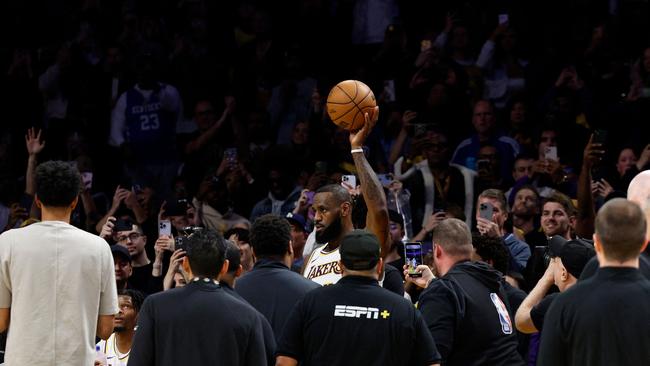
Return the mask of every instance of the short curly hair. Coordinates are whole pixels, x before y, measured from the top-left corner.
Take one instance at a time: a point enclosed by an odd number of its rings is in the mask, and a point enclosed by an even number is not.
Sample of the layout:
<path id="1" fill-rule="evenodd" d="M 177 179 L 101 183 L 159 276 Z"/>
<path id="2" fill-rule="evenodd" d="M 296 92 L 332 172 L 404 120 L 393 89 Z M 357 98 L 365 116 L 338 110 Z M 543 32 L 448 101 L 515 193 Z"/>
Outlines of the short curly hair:
<path id="1" fill-rule="evenodd" d="M 35 176 L 36 188 L 36 195 L 42 204 L 47 207 L 69 207 L 81 191 L 81 179 L 80 174 L 77 169 L 68 162 L 60 161 L 48 161 L 41 164 L 37 167 Z"/>
<path id="2" fill-rule="evenodd" d="M 472 243 L 475 249 L 477 255 L 481 257 L 484 262 L 492 261 L 493 268 L 505 275 L 508 271 L 510 257 L 509 252 L 502 239 L 500 238 L 495 238 L 483 235 L 473 234 L 472 237 Z"/>
<path id="3" fill-rule="evenodd" d="M 291 231 L 289 223 L 285 218 L 272 214 L 267 214 L 256 219 L 251 228 L 250 235 L 250 242 L 257 257 L 282 257 L 288 252 L 291 239 Z"/>

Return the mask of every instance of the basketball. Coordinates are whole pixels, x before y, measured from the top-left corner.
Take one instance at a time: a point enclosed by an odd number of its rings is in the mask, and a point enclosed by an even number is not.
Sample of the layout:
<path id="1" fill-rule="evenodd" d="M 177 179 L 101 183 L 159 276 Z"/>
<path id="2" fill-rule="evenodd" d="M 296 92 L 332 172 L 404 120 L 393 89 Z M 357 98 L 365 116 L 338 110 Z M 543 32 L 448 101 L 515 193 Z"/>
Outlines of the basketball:
<path id="1" fill-rule="evenodd" d="M 362 82 L 355 80 L 347 80 L 339 83 L 332 88 L 327 99 L 327 112 L 333 122 L 337 125 L 347 130 L 354 131 L 361 129 L 365 122 L 364 114 L 367 112 L 371 115 L 376 104 L 375 96 L 370 88 Z"/>

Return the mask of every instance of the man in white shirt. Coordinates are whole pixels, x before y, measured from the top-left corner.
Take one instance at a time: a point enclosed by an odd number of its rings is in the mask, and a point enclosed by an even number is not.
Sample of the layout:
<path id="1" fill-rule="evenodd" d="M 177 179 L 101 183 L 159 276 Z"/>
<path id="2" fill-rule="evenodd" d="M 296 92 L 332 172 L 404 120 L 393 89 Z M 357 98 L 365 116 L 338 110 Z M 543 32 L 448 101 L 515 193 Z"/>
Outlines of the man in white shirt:
<path id="1" fill-rule="evenodd" d="M 81 179 L 77 170 L 68 163 L 59 161 L 51 161 L 41 164 L 36 171 L 36 188 L 35 204 L 41 209 L 42 221 L 20 229 L 10 230 L 0 235 L 0 332 L 9 328 L 6 348 L 5 361 L 7 365 L 50 365 L 65 366 L 92 365 L 95 358 L 95 335 L 105 340 L 112 332 L 114 314 L 118 313 L 116 285 L 111 251 L 107 243 L 99 237 L 69 225 L 70 216 L 78 201 L 78 195 L 81 189 Z"/>

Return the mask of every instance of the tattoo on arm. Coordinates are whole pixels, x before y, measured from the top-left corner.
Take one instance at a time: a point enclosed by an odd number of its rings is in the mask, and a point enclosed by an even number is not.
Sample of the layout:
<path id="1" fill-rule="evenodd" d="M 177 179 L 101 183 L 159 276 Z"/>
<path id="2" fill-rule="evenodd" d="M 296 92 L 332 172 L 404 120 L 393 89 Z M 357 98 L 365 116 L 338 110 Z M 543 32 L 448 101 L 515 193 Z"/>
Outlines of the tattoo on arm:
<path id="1" fill-rule="evenodd" d="M 368 210 L 366 224 L 366 228 L 374 233 L 377 237 L 382 247 L 382 256 L 388 253 L 388 242 L 389 226 L 387 206 L 387 200 L 382 186 L 374 171 L 363 154 L 357 153 L 352 154 L 360 181 L 363 195 Z"/>

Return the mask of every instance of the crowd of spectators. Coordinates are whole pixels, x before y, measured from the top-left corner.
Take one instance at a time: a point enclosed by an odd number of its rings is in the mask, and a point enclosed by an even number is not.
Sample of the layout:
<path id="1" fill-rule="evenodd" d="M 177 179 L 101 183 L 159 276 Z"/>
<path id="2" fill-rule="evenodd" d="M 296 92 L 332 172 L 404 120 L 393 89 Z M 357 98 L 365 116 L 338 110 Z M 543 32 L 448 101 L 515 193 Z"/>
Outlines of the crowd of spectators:
<path id="1" fill-rule="evenodd" d="M 178 251 L 192 227 L 208 227 L 238 245 L 243 273 L 251 270 L 256 260 L 248 237 L 253 221 L 269 213 L 289 218 L 294 255 L 293 268 L 298 273 L 314 246 L 312 200 L 315 191 L 328 184 L 340 184 L 342 176 L 356 174 L 347 132 L 330 121 L 326 109 L 327 93 L 337 82 L 348 79 L 361 80 L 372 88 L 379 106 L 379 121 L 366 141 L 365 156 L 383 181 L 390 215 L 392 248 L 386 260 L 402 271 L 404 240 L 422 241 L 431 264 L 431 232 L 447 217 L 463 220 L 476 235 L 496 239 L 507 249 L 507 264 L 499 268 L 513 287 L 529 292 L 543 278 L 549 286 L 547 238 L 557 235 L 567 239 L 591 239 L 597 210 L 611 198 L 624 197 L 631 179 L 650 165 L 650 41 L 646 24 L 650 11 L 647 2 L 625 1 L 569 2 L 341 0 L 285 1 L 282 5 L 261 1 L 81 1 L 16 2 L 2 5 L 4 47 L 0 51 L 0 107 L 5 122 L 0 125 L 0 232 L 39 221 L 39 211 L 34 202 L 34 173 L 39 161 L 67 160 L 80 171 L 85 186 L 70 223 L 129 249 L 127 254 L 114 252 L 118 287 L 152 293 L 184 284 Z M 354 226 L 362 229 L 366 210 L 362 192 L 352 185 Z M 407 296 L 417 302 L 419 290 L 406 284 Z M 170 221 L 171 233 L 161 233 L 160 222 Z M 484 203 L 490 207 L 489 216 L 481 216 Z"/>

